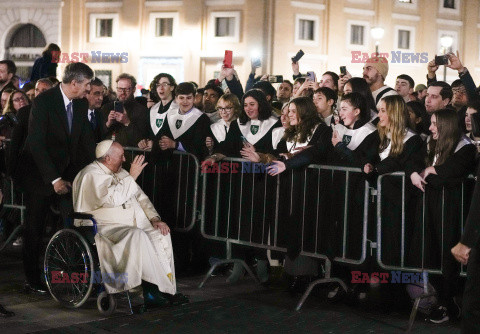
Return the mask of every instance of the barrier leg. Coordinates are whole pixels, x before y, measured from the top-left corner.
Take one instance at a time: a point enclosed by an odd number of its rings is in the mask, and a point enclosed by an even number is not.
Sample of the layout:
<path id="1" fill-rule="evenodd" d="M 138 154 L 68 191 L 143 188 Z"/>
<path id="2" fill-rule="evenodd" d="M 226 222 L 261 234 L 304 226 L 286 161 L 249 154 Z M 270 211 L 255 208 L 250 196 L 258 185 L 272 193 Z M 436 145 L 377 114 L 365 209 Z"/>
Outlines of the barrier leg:
<path id="1" fill-rule="evenodd" d="M 0 249 L 0 253 L 7 245 L 9 245 L 12 240 L 17 236 L 22 229 L 23 227 L 23 225 L 18 225 L 20 226 L 17 226 L 7 239 Z"/>
<path id="2" fill-rule="evenodd" d="M 298 304 L 297 303 L 296 311 L 299 311 L 310 294 L 315 286 L 320 284 L 336 282 L 337 283 L 343 288 L 346 293 L 347 291 L 347 287 L 343 281 L 341 279 L 337 278 L 323 278 L 314 281 L 311 283 L 309 285 Z"/>
<path id="3" fill-rule="evenodd" d="M 223 260 L 219 261 L 213 265 L 211 267 L 200 284 L 199 284 L 198 288 L 202 288 L 203 286 L 210 277 L 213 272 L 218 266 L 226 264 L 233 264 L 237 263 L 243 266 L 249 275 L 258 283 L 260 283 L 249 267 L 245 262 L 245 261 L 237 259 L 225 259 L 227 260 Z"/>
<path id="4" fill-rule="evenodd" d="M 407 329 L 406 333 L 410 333 L 413 326 L 418 309 L 420 301 L 425 298 L 427 298 L 435 295 L 435 293 L 431 293 L 427 294 L 423 294 L 416 298 L 411 312 Z"/>

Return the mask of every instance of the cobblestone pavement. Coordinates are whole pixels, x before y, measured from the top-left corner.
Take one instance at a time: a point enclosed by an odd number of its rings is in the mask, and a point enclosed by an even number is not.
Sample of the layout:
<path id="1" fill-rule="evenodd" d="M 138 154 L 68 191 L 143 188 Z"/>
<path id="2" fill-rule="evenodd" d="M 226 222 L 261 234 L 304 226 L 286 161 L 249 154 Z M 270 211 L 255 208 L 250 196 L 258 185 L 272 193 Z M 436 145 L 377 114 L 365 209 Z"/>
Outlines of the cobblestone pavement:
<path id="1" fill-rule="evenodd" d="M 78 309 L 63 309 L 48 296 L 39 296 L 23 293 L 23 277 L 20 250 L 11 248 L 0 254 L 0 303 L 8 309 L 17 313 L 15 317 L 6 319 L 0 318 L 0 333 L 26 333 L 30 332 L 61 333 L 175 333 L 350 333 L 401 333 L 405 331 L 408 319 L 408 311 L 382 312 L 377 308 L 369 310 L 365 307 L 352 307 L 341 303 L 331 304 L 316 296 L 310 297 L 299 313 L 294 310 L 300 296 L 288 294 L 282 286 L 265 288 L 255 283 L 251 278 L 245 277 L 237 285 L 226 284 L 224 276 L 212 277 L 201 290 L 196 287 L 202 278 L 198 276 L 178 279 L 178 287 L 180 291 L 190 296 L 191 303 L 185 305 L 155 310 L 140 314 L 129 315 L 129 311 L 125 297 L 117 298 L 119 306 L 115 314 L 107 318 L 99 314 L 96 308 L 96 302 L 94 298 Z M 434 326 L 419 320 L 414 325 L 414 333 L 459 333 L 459 324 Z M 140 304 L 141 300 L 138 296 L 133 303 Z"/>

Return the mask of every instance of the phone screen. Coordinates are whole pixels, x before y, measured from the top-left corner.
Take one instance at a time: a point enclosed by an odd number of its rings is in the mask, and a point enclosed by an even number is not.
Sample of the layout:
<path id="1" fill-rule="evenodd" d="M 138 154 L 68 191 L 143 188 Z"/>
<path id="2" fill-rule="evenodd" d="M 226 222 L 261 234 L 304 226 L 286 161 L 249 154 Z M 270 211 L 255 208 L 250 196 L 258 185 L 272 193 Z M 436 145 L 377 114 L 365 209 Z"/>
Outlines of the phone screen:
<path id="1" fill-rule="evenodd" d="M 117 112 L 122 113 L 124 112 L 123 107 L 123 103 L 120 101 L 114 101 L 114 111 Z"/>

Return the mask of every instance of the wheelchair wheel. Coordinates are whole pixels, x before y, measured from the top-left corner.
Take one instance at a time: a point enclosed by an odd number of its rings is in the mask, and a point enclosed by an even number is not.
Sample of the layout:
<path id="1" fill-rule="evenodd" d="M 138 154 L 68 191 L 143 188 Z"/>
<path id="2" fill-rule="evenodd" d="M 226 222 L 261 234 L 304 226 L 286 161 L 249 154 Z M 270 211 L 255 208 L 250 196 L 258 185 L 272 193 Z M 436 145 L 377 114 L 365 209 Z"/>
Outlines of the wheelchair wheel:
<path id="1" fill-rule="evenodd" d="M 91 250 L 89 245 L 85 238 L 77 231 L 70 229 L 63 229 L 54 234 L 49 243 L 46 250 L 44 265 L 44 272 L 47 286 L 53 298 L 63 306 L 69 308 L 77 308 L 84 304 L 89 297 L 93 289 L 94 273 L 94 263 Z"/>
<path id="2" fill-rule="evenodd" d="M 117 304 L 115 299 L 113 295 L 109 294 L 105 291 L 104 291 L 98 295 L 97 300 L 97 307 L 101 314 L 108 316 L 112 314 L 116 309 Z"/>

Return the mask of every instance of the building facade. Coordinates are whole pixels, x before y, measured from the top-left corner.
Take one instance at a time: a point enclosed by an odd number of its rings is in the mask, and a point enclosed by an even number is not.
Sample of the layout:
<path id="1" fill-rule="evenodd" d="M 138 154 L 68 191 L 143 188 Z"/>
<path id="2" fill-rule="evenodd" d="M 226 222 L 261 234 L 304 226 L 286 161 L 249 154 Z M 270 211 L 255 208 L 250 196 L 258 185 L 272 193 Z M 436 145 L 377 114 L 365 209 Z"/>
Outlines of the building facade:
<path id="1" fill-rule="evenodd" d="M 60 69 L 75 55 L 88 54 L 88 63 L 109 84 L 123 71 L 136 76 L 140 85 L 147 86 L 153 77 L 160 72 L 169 72 L 179 81 L 196 81 L 202 85 L 219 73 L 225 50 L 233 50 L 233 62 L 241 80 L 245 81 L 250 71 L 250 61 L 254 54 L 261 58 L 262 66 L 256 73 L 281 74 L 289 78 L 292 72 L 290 59 L 300 48 L 306 53 L 300 62 L 301 73 L 312 70 L 319 74 L 327 70 L 339 72 L 339 66 L 345 66 L 353 76 L 361 76 L 364 57 L 373 53 L 377 43 L 379 52 L 388 55 L 390 70 L 386 82 L 393 86 L 396 76 L 402 73 L 410 74 L 417 83 L 425 83 L 426 62 L 446 50 L 459 51 L 461 59 L 476 80 L 480 71 L 480 0 L 202 0 L 41 0 L 29 0 L 13 3 L 8 0 L 0 0 L 0 58 L 13 58 L 21 68 L 20 75 L 25 77 L 34 59 L 48 43 L 57 43 L 69 57 L 60 59 Z M 372 38 L 371 30 L 374 26 L 383 28 L 384 36 L 377 41 Z M 449 48 L 441 47 L 442 36 L 452 36 L 452 44 Z M 447 70 L 447 81 L 452 81 L 458 77 L 454 71 Z"/>

